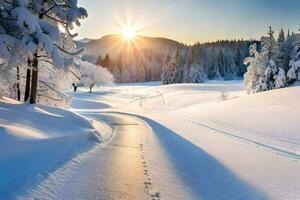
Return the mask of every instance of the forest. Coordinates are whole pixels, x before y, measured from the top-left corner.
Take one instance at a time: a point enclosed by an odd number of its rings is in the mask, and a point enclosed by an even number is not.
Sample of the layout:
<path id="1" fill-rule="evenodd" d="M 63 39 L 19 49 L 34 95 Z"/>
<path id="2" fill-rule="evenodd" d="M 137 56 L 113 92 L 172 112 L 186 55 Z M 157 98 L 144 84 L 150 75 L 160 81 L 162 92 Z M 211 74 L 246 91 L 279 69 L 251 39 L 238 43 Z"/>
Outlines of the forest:
<path id="1" fill-rule="evenodd" d="M 262 49 L 263 37 L 262 40 L 220 40 L 215 42 L 199 43 L 192 45 L 185 45 L 178 42 L 177 47 L 172 46 L 169 49 L 159 50 L 152 48 L 137 50 L 130 53 L 130 59 L 128 60 L 128 52 L 121 52 L 117 55 L 110 56 L 109 53 L 102 57 L 100 54 L 97 59 L 93 56 L 89 57 L 85 56 L 83 58 L 87 59 L 99 66 L 107 68 L 114 76 L 116 82 L 121 83 L 155 81 L 161 81 L 165 84 L 180 83 L 202 83 L 208 80 L 236 80 L 243 79 L 248 66 L 244 61 L 249 55 L 249 47 L 256 43 L 258 52 Z M 299 39 L 299 35 L 289 30 L 285 32 L 282 28 L 277 35 L 273 33 L 271 37 L 275 40 L 278 52 L 279 66 L 287 72 L 290 68 L 290 62 L 294 45 Z M 127 59 L 122 59 L 126 57 Z"/>

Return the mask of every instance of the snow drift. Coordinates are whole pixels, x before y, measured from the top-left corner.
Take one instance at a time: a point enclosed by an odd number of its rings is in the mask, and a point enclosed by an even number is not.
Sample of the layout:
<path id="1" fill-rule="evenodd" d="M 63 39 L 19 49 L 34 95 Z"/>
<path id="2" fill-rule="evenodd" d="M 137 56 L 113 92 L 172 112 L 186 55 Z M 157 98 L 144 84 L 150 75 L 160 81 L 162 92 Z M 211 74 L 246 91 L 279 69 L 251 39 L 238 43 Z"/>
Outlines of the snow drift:
<path id="1" fill-rule="evenodd" d="M 88 120 L 72 112 L 62 109 L 43 106 L 34 106 L 26 104 L 20 104 L 12 100 L 7 99 L 4 101 L 0 101 L 0 193 L 0 199 L 9 199 L 14 198 L 16 194 L 21 194 L 24 190 L 32 187 L 40 181 L 46 178 L 48 174 L 78 154 L 91 148 L 97 141 L 96 130 Z"/>

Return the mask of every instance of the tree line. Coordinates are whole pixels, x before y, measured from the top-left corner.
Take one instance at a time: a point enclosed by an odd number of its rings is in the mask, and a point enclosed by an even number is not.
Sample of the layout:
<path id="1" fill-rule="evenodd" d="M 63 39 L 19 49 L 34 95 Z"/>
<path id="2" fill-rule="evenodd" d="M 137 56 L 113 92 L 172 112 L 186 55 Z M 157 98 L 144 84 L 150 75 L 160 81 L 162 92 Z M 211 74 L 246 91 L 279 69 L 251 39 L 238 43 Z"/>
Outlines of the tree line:
<path id="1" fill-rule="evenodd" d="M 272 27 L 270 27 L 268 34 L 259 40 L 220 40 L 215 42 L 205 43 L 198 43 L 190 46 L 179 44 L 177 49 L 170 49 L 168 52 L 148 49 L 135 52 L 133 59 L 129 62 L 123 59 L 122 53 L 118 59 L 112 59 L 108 54 L 104 57 L 99 56 L 95 63 L 108 69 L 114 75 L 116 82 L 131 82 L 160 81 L 164 84 L 185 83 L 202 83 L 208 80 L 227 80 L 244 79 L 246 87 L 249 93 L 262 91 L 274 88 L 283 87 L 293 82 L 298 76 L 298 45 L 299 35 L 293 32 L 280 30 L 276 37 Z M 272 76 L 273 83 L 267 81 Z M 262 85 L 267 82 L 269 86 Z M 253 65 L 257 65 L 259 61 L 259 67 Z M 281 78 L 285 76 L 285 81 Z M 260 82 L 260 89 L 258 86 Z"/>
<path id="2" fill-rule="evenodd" d="M 246 71 L 247 67 L 243 64 L 243 60 L 247 57 L 249 46 L 256 40 L 222 40 L 215 42 L 191 45 L 191 46 L 180 44 L 177 48 L 164 51 L 149 49 L 145 49 L 134 52 L 134 56 L 129 63 L 126 59 L 126 54 L 120 54 L 118 58 L 113 58 L 108 54 L 103 57 L 101 55 L 95 60 L 96 65 L 102 66 L 106 68 L 114 75 L 116 82 L 134 82 L 157 81 L 161 81 L 165 84 L 180 83 L 187 82 L 200 83 L 205 81 L 208 79 L 223 79 L 227 80 L 238 79 L 242 79 L 243 75 Z"/>

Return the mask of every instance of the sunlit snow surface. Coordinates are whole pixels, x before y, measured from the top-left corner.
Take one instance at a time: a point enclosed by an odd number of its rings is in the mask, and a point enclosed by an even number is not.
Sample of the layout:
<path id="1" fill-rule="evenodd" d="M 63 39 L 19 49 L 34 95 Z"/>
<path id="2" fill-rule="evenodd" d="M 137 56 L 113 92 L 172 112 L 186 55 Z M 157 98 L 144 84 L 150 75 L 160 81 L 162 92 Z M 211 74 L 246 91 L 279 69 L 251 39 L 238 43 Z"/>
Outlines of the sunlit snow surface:
<path id="1" fill-rule="evenodd" d="M 98 86 L 93 94 L 87 93 L 88 89 L 80 88 L 78 93 L 73 95 L 72 110 L 91 120 L 90 122 L 70 112 L 50 109 L 45 107 L 33 107 L 0 103 L 0 133 L 4 139 L 0 144 L 0 197 L 16 197 L 16 191 L 12 188 L 22 188 L 20 197 L 42 199 L 187 199 L 214 199 L 218 200 L 259 199 L 300 199 L 300 136 L 299 132 L 300 100 L 300 87 L 298 86 L 251 95 L 246 95 L 241 81 L 215 81 L 202 84 L 182 84 L 162 86 L 158 82 L 138 84 L 130 84 L 107 86 Z M 61 155 L 57 152 L 65 152 L 71 145 L 73 154 L 67 156 L 63 153 L 60 157 L 61 163 L 54 163 L 57 159 L 52 155 Z M 34 177 L 38 173 L 37 184 L 24 184 L 23 180 L 30 180 L 24 170 Z M 100 144 L 87 139 L 92 137 L 95 127 L 100 133 Z M 23 147 L 28 141 L 32 142 L 28 154 Z M 7 176 L 6 173 L 20 171 L 19 175 Z M 31 118 L 12 114 L 21 109 L 22 114 Z M 35 154 L 38 159 L 27 159 Z M 58 120 L 67 115 L 66 121 Z M 64 139 L 55 140 L 64 135 Z M 74 152 L 81 153 L 74 157 Z M 49 169 L 43 165 L 51 166 Z M 41 125 L 35 125 L 38 121 Z M 40 141 L 46 141 L 45 145 Z"/>
<path id="2" fill-rule="evenodd" d="M 300 126 L 298 122 L 300 111 L 300 88 L 299 86 L 252 95 L 247 95 L 241 81 L 224 82 L 220 81 L 215 81 L 204 84 L 184 84 L 161 86 L 157 83 L 120 85 L 109 87 L 99 87 L 93 96 L 93 102 L 100 102 L 99 109 L 103 108 L 103 104 L 111 106 L 103 111 L 134 114 L 148 124 L 152 130 L 151 134 L 145 139 L 145 157 L 148 162 L 149 170 L 152 175 L 153 183 L 160 191 L 162 198 L 169 199 L 300 199 L 300 166 L 299 162 L 300 156 Z"/>

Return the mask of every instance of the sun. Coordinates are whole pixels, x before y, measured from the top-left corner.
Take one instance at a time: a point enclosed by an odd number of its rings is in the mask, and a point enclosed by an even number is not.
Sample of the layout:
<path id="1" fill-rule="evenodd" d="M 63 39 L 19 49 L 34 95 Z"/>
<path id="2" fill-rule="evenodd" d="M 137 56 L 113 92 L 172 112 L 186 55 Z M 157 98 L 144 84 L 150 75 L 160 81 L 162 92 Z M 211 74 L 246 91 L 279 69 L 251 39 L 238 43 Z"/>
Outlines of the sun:
<path id="1" fill-rule="evenodd" d="M 128 40 L 126 41 L 131 41 L 135 39 L 137 36 L 137 29 L 135 27 L 131 26 L 127 26 L 123 28 L 122 28 L 121 32 L 124 39 Z"/>

